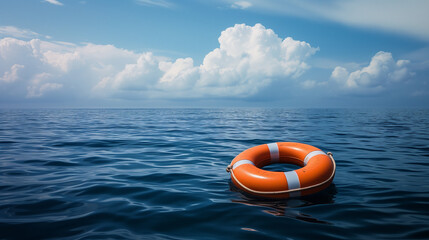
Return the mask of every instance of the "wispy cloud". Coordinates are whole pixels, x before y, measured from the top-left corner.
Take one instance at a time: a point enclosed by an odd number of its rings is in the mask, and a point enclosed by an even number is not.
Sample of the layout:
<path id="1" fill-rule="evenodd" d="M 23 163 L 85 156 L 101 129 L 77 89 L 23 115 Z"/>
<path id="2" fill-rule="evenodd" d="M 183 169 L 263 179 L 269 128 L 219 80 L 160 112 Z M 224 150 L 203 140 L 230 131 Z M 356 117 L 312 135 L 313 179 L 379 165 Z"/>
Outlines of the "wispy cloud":
<path id="1" fill-rule="evenodd" d="M 403 34 L 427 41 L 429 41 L 429 28 L 427 23 L 429 22 L 429 14 L 427 14 L 429 7 L 429 1 L 425 0 L 410 0 L 406 1 L 398 0 L 347 0 L 349 1 L 337 0 L 320 1 L 312 0 L 303 0 L 299 1 L 293 0 L 247 0 L 248 4 L 252 4 L 252 8 L 279 14 L 291 15 L 313 19 L 323 19 L 341 23 L 347 25 L 374 29 L 378 29 L 399 34 Z M 235 4 L 236 0 L 227 0 L 229 4 Z"/>
<path id="2" fill-rule="evenodd" d="M 137 3 L 142 5 L 149 6 L 153 6 L 160 7 L 169 8 L 173 7 L 173 3 L 169 2 L 171 1 L 163 0 L 136 0 Z"/>
<path id="3" fill-rule="evenodd" d="M 57 0 L 44 0 L 44 2 L 45 2 L 56 5 L 61 6 L 64 4 L 62 3 Z"/>
<path id="4" fill-rule="evenodd" d="M 36 38 L 41 36 L 41 35 L 33 31 L 28 30 L 26 29 L 22 29 L 12 26 L 0 26 L 0 36 L 10 37 L 21 38 Z"/>
<path id="5" fill-rule="evenodd" d="M 247 1 L 236 1 L 238 2 L 234 2 L 231 6 L 233 8 L 245 9 L 251 7 L 253 4 Z"/>

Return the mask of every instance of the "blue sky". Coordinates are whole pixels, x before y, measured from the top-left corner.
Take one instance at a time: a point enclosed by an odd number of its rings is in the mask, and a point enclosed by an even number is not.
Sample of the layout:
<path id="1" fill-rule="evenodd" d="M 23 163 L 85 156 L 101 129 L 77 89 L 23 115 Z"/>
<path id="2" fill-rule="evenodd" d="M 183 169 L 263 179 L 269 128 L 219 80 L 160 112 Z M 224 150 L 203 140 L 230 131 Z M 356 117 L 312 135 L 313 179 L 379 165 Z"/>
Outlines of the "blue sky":
<path id="1" fill-rule="evenodd" d="M 0 1 L 0 107 L 210 107 L 221 106 L 290 107 L 429 107 L 429 28 L 429 1 L 365 0 L 338 1 L 252 0 L 199 1 L 195 0 L 127 0 L 117 1 L 87 0 L 45 0 L 27 1 Z"/>

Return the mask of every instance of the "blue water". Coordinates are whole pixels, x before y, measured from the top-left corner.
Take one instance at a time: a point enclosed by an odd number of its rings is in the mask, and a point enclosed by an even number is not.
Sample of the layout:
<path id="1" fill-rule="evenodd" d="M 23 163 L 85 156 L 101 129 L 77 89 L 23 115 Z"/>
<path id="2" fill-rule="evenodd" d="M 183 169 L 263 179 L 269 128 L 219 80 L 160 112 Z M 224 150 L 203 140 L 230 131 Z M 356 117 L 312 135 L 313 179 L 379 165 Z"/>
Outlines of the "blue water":
<path id="1" fill-rule="evenodd" d="M 68 109 L 0 110 L 0 239 L 249 239 L 429 239 L 429 110 L 253 109 L 235 109 Z M 305 197 L 282 200 L 263 200 L 244 195 L 233 187 L 225 168 L 237 154 L 253 146 L 277 141 L 290 141 L 306 143 L 333 153 L 337 164 L 337 171 L 333 184 L 321 193 Z"/>

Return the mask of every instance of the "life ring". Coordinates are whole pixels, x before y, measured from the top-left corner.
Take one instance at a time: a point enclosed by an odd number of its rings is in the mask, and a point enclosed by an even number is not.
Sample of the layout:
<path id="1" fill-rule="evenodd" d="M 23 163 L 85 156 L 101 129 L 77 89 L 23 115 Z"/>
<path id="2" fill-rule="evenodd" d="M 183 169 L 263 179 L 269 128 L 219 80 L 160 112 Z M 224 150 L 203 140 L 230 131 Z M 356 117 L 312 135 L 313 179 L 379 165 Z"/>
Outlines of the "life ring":
<path id="1" fill-rule="evenodd" d="M 231 179 L 235 186 L 247 193 L 263 197 L 274 198 L 284 198 L 308 195 L 318 192 L 328 187 L 333 180 L 335 174 L 336 166 L 335 162 L 331 153 L 326 153 L 315 147 L 306 144 L 290 142 L 279 142 L 255 146 L 244 151 L 235 157 L 227 168 L 227 171 L 231 173 Z M 303 167 L 296 170 L 285 172 L 276 172 L 264 170 L 260 168 L 273 163 L 286 163 L 293 164 Z"/>

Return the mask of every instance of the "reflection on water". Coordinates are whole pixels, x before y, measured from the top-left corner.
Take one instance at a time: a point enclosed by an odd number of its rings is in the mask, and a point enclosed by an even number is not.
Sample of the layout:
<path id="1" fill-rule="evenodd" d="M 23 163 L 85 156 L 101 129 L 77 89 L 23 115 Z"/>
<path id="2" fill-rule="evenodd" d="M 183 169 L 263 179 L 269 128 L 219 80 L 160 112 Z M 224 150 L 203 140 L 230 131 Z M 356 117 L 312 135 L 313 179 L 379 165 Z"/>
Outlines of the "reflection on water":
<path id="1" fill-rule="evenodd" d="M 302 212 L 298 210 L 303 207 L 316 205 L 327 204 L 334 204 L 334 199 L 337 192 L 335 184 L 331 184 L 328 188 L 318 193 L 310 195 L 292 198 L 282 199 L 269 199 L 253 196 L 240 190 L 230 181 L 230 190 L 235 192 L 239 192 L 243 198 L 239 199 L 232 199 L 231 202 L 244 204 L 248 206 L 263 207 L 262 212 L 275 216 L 283 217 L 292 218 L 302 221 L 313 223 L 324 224 L 332 224 L 328 222 L 323 220 L 313 217 L 309 214 Z"/>

